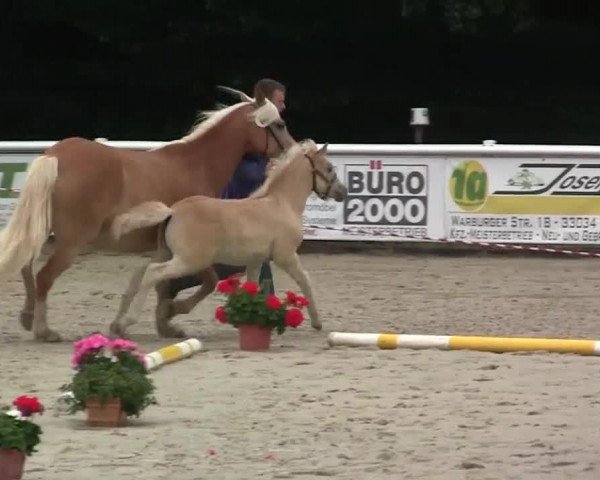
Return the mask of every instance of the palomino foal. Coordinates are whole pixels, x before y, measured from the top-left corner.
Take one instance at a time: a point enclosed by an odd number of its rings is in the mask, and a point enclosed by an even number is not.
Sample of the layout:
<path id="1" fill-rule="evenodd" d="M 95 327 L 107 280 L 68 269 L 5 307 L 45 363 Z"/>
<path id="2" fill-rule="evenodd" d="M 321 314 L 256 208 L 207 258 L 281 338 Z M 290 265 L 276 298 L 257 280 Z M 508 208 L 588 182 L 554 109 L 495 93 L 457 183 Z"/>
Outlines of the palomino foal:
<path id="1" fill-rule="evenodd" d="M 247 199 L 227 200 L 198 196 L 190 197 L 176 203 L 170 208 L 159 202 L 146 202 L 115 218 L 113 233 L 116 238 L 136 228 L 162 223 L 158 241 L 160 247 L 155 260 L 133 275 L 128 290 L 123 296 L 120 310 L 110 329 L 113 335 L 125 335 L 127 327 L 137 321 L 149 291 L 158 282 L 203 270 L 215 263 L 245 266 L 248 281 L 258 281 L 261 263 L 270 258 L 296 282 L 309 302 L 309 312 L 312 328 L 322 329 L 307 272 L 302 267 L 297 251 L 303 239 L 302 217 L 308 197 L 313 191 L 322 199 L 332 198 L 339 203 L 346 198 L 347 189 L 339 180 L 331 163 L 326 156 L 327 144 L 320 148 L 311 140 L 305 140 L 289 150 L 281 163 L 272 170 L 264 184 Z M 191 298 L 189 309 L 214 290 L 216 280 L 208 285 L 204 284 Z"/>
<path id="2" fill-rule="evenodd" d="M 210 114 L 208 119 L 196 126 L 187 136 L 150 151 L 131 151 L 80 138 L 61 140 L 32 162 L 16 208 L 7 226 L 0 234 L 0 277 L 21 271 L 26 289 L 25 304 L 21 313 L 21 322 L 24 328 L 32 331 L 36 340 L 59 341 L 60 335 L 49 328 L 47 321 L 47 296 L 55 280 L 69 268 L 79 251 L 87 244 L 125 252 L 142 252 L 156 249 L 157 228 L 139 229 L 115 242 L 109 233 L 112 220 L 118 215 L 143 202 L 156 201 L 169 205 L 192 195 L 220 196 L 245 152 L 252 152 L 274 157 L 295 144 L 275 106 L 265 97 L 250 98 L 237 91 L 244 101 Z M 55 239 L 53 252 L 34 280 L 33 264 L 52 231 Z M 167 324 L 159 333 L 165 336 L 179 336 L 180 332 L 169 329 Z M 164 286 L 157 288 L 158 297 L 164 296 Z"/>

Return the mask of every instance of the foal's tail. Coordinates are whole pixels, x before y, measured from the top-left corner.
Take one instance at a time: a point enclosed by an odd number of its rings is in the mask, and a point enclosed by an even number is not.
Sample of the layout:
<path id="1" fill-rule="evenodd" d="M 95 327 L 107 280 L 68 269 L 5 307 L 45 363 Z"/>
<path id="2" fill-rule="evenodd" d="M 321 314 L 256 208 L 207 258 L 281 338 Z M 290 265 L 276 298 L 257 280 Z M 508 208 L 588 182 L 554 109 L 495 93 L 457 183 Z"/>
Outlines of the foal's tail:
<path id="1" fill-rule="evenodd" d="M 163 203 L 156 201 L 152 201 L 142 203 L 117 216 L 112 223 L 111 230 L 114 239 L 117 240 L 124 235 L 134 230 L 157 225 L 167 219 L 172 213 L 172 209 Z"/>
<path id="2" fill-rule="evenodd" d="M 43 247 L 49 236 L 52 226 L 52 195 L 58 172 L 58 161 L 56 157 L 43 155 L 33 160 L 29 168 L 25 183 L 21 191 L 17 205 L 6 227 L 0 233 L 0 274 L 5 275 L 15 273 L 39 256 Z"/>

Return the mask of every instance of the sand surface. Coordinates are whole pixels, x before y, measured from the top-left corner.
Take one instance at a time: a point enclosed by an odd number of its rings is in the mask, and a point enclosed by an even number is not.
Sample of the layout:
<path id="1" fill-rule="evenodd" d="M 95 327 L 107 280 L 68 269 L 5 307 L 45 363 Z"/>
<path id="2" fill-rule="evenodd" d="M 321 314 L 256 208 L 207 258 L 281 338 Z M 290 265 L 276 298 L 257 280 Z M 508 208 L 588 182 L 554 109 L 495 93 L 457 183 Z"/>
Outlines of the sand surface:
<path id="1" fill-rule="evenodd" d="M 54 416 L 50 410 L 38 420 L 45 432 L 38 453 L 27 459 L 25 480 L 166 479 L 430 479 L 600 479 L 600 406 L 599 357 L 538 353 L 523 354 L 330 348 L 325 344 L 328 331 L 503 335 L 520 336 L 600 338 L 600 324 L 598 320 L 600 265 L 598 260 L 538 256 L 398 254 L 367 253 L 357 254 L 306 253 L 301 257 L 312 278 L 324 324 L 324 332 L 311 331 L 309 323 L 275 338 L 269 353 L 246 353 L 238 351 L 236 331 L 211 319 L 221 297 L 214 295 L 188 315 L 179 317 L 176 322 L 203 341 L 207 351 L 153 373 L 160 405 L 148 408 L 140 419 L 132 419 L 126 429 L 88 429 L 82 413 L 72 416 Z M 55 285 L 50 300 L 49 321 L 66 339 L 61 344 L 38 344 L 17 324 L 24 293 L 18 277 L 4 283 L 0 296 L 0 403 L 6 403 L 19 394 L 37 394 L 49 408 L 70 377 L 71 341 L 98 329 L 106 332 L 133 268 L 145 261 L 139 257 L 86 254 Z M 131 328 L 131 337 L 149 351 L 174 342 L 156 337 L 152 314 L 156 297 L 152 293 L 140 322 Z M 277 291 L 295 287 L 287 276 L 275 269 Z"/>

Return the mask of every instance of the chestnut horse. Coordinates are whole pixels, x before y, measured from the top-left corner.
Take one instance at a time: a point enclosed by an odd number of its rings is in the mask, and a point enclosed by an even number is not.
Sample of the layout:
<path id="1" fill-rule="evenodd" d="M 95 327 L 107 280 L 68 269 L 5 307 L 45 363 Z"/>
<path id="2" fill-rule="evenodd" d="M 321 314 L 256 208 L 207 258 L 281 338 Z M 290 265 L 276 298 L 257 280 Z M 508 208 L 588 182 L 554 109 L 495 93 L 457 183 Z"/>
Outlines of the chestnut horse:
<path id="1" fill-rule="evenodd" d="M 115 238 L 141 227 L 160 225 L 157 251 L 153 260 L 133 275 L 127 292 L 123 295 L 121 305 L 115 321 L 111 325 L 111 335 L 125 336 L 127 327 L 137 321 L 149 290 L 159 282 L 209 269 L 214 263 L 247 267 L 247 280 L 258 281 L 261 264 L 270 258 L 295 281 L 309 302 L 308 308 L 312 327 L 318 330 L 322 328 L 307 272 L 303 269 L 297 251 L 303 239 L 302 219 L 308 197 L 313 192 L 323 199 L 331 198 L 340 203 L 347 197 L 347 188 L 339 181 L 333 166 L 327 156 L 327 144 L 320 148 L 311 140 L 306 140 L 289 149 L 283 162 L 271 170 L 264 184 L 248 198 L 237 200 L 194 196 L 181 200 L 170 207 L 160 202 L 145 202 L 116 217 L 112 227 Z M 213 291 L 217 283 L 216 273 L 211 268 L 212 278 L 185 300 L 189 311 L 199 302 Z"/>
<path id="2" fill-rule="evenodd" d="M 47 320 L 47 298 L 54 281 L 68 269 L 84 245 L 116 251 L 135 253 L 156 249 L 157 229 L 153 227 L 135 231 L 117 241 L 109 234 L 114 217 L 143 202 L 158 200 L 167 206 L 192 195 L 219 196 L 245 153 L 259 153 L 269 156 L 277 156 L 295 144 L 274 104 L 262 96 L 253 99 L 240 92 L 235 91 L 243 101 L 217 111 L 205 112 L 206 119 L 193 127 L 186 136 L 149 151 L 136 151 L 113 147 L 83 138 L 69 138 L 58 142 L 31 163 L 15 210 L 6 227 L 0 234 L 0 275 L 4 276 L 21 272 L 26 291 L 25 303 L 21 313 L 21 324 L 27 330 L 33 330 L 34 339 L 42 341 L 61 341 L 60 335 L 49 328 Z M 50 234 L 54 234 L 54 251 L 34 279 L 33 265 Z M 157 287 L 158 300 L 165 296 L 165 284 Z M 161 332 L 165 337 L 173 333 L 167 329 Z"/>

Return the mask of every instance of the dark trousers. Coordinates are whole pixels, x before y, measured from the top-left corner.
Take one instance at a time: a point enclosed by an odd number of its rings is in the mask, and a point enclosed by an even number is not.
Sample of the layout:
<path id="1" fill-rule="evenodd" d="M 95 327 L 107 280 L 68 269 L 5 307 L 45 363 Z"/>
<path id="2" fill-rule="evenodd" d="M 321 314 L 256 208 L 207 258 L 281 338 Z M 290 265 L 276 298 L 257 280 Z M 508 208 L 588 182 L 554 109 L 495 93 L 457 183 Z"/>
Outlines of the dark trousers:
<path id="1" fill-rule="evenodd" d="M 194 275 L 190 275 L 170 280 L 169 283 L 169 298 L 175 298 L 179 291 L 190 288 L 202 285 L 200 277 Z M 264 292 L 270 294 L 274 294 L 274 289 L 272 272 L 269 261 L 262 264 L 259 280 L 259 284 Z M 220 281 L 234 274 L 245 272 L 245 267 L 232 266 L 220 264 L 212 265 Z"/>

